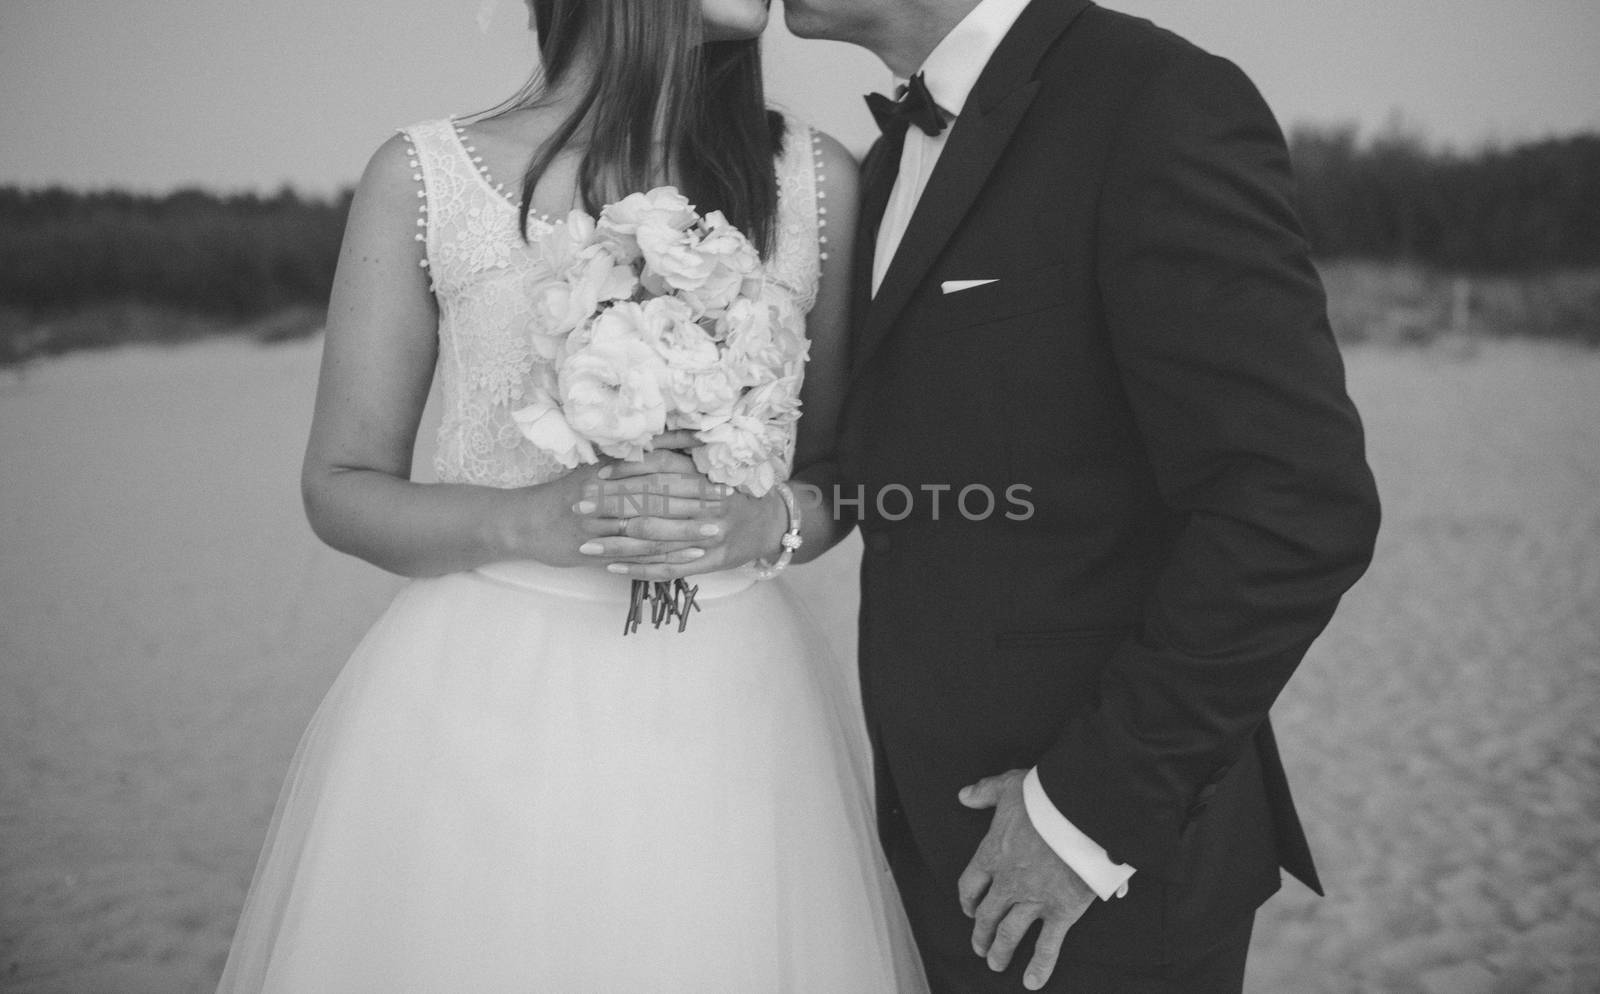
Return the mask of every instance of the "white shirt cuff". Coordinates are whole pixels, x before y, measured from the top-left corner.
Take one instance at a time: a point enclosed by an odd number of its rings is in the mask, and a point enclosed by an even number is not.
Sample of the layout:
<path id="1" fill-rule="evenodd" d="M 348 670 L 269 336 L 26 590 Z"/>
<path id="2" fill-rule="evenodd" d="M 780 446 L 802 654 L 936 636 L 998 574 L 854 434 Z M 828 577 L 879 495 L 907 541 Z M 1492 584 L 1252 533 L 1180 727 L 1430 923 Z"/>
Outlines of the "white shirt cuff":
<path id="1" fill-rule="evenodd" d="M 1112 863 L 1105 850 L 1077 828 L 1055 808 L 1041 785 L 1036 768 L 1029 770 L 1024 780 L 1023 795 L 1026 810 L 1033 826 L 1054 852 L 1104 901 L 1125 896 L 1128 891 L 1128 880 L 1136 871 L 1129 865 Z"/>

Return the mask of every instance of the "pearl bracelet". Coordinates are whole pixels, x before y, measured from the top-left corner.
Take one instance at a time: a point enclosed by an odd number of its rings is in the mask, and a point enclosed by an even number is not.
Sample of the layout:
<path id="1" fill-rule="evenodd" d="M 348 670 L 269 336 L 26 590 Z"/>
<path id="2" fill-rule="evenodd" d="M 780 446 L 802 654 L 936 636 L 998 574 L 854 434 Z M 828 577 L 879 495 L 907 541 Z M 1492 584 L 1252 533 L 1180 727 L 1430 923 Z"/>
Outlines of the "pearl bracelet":
<path id="1" fill-rule="evenodd" d="M 780 538 L 781 551 L 776 561 L 770 563 L 763 557 L 752 561 L 751 566 L 758 580 L 768 580 L 776 576 L 786 568 L 792 559 L 794 551 L 800 548 L 803 540 L 800 534 L 802 519 L 801 512 L 791 487 L 786 483 L 781 482 L 774 486 L 786 506 L 788 517 L 788 528 Z"/>

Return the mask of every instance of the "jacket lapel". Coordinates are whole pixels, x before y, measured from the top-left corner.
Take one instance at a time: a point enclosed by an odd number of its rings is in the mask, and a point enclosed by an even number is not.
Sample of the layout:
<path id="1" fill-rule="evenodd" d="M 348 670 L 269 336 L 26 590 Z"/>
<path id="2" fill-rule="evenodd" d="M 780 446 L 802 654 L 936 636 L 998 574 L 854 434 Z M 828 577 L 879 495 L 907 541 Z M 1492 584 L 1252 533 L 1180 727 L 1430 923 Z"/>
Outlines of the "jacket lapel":
<path id="1" fill-rule="evenodd" d="M 854 245 L 852 283 L 852 307 L 853 323 L 859 327 L 870 307 L 874 247 L 894 181 L 903 145 L 903 134 L 895 137 L 885 136 L 874 143 L 863 162 L 861 172 L 861 200 Z"/>
<path id="2" fill-rule="evenodd" d="M 1033 0 L 1000 44 L 975 85 L 962 114 L 957 119 L 877 294 L 859 310 L 851 375 L 858 374 L 882 342 L 979 195 L 1040 87 L 1033 75 L 1045 52 L 1088 4 L 1090 0 Z M 870 230 L 872 239 L 858 241 L 857 258 L 866 260 L 857 274 L 858 304 L 870 293 L 873 245 L 898 161 L 884 163 L 888 141 L 874 146 L 875 163 L 869 155 L 860 227 L 863 237 Z M 887 170 L 889 181 L 874 180 Z"/>

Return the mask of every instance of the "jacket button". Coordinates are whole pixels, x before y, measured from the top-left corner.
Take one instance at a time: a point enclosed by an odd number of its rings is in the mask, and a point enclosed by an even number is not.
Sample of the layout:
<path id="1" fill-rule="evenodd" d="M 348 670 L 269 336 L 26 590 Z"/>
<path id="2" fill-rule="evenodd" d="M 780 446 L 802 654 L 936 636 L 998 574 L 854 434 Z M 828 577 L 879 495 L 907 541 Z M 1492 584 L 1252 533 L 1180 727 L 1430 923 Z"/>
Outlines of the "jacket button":
<path id="1" fill-rule="evenodd" d="M 892 545 L 891 537 L 887 534 L 879 532 L 874 532 L 866 535 L 866 547 L 872 552 L 880 554 L 887 553 Z"/>

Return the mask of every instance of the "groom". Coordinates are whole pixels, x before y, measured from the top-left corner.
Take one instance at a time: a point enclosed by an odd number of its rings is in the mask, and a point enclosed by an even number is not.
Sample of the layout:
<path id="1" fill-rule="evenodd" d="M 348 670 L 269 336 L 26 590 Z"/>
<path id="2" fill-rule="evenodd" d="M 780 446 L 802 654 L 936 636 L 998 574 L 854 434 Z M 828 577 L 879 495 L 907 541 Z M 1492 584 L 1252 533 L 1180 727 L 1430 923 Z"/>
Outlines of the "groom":
<path id="1" fill-rule="evenodd" d="M 1279 868 L 1320 888 L 1267 717 L 1269 707 L 1370 557 L 1379 508 L 1317 278 L 1293 212 L 1288 156 L 1274 119 L 1240 70 L 1147 23 L 1077 0 L 786 0 L 786 21 L 797 35 L 852 41 L 874 51 L 903 83 L 898 100 L 871 99 L 884 133 L 864 162 L 852 378 L 841 444 L 842 504 L 858 515 L 864 539 L 860 644 L 863 691 L 876 762 L 880 831 L 936 992 L 1044 990 L 1084 993 L 1240 991 L 1254 910 L 1279 887 Z"/>

